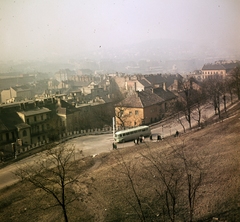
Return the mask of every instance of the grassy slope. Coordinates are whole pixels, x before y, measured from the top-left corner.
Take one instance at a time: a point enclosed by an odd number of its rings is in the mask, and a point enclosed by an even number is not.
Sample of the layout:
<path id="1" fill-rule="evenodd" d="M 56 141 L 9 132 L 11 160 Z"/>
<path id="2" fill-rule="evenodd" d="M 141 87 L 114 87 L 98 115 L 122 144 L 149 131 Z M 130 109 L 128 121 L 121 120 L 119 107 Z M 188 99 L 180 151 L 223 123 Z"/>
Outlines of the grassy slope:
<path id="1" fill-rule="evenodd" d="M 81 171 L 82 176 L 79 182 L 78 190 L 80 190 L 81 195 L 78 202 L 74 202 L 69 209 L 70 221 L 119 221 L 119 217 L 124 221 L 136 221 L 136 217 L 130 215 L 135 213 L 126 202 L 134 200 L 132 193 L 126 193 L 129 189 L 128 182 L 121 174 L 121 169 L 118 165 L 118 158 L 123 158 L 124 160 L 136 174 L 143 172 L 142 178 L 146 176 L 141 168 L 144 161 L 141 154 L 150 150 L 156 155 L 158 155 L 165 150 L 171 151 L 172 148 L 180 147 L 184 144 L 189 155 L 195 155 L 199 156 L 207 168 L 207 173 L 196 206 L 196 214 L 198 218 L 210 218 L 214 216 L 234 221 L 240 219 L 239 211 L 240 201 L 240 150 L 240 115 L 237 110 L 237 115 L 222 122 L 210 125 L 203 129 L 185 134 L 178 138 L 168 138 L 159 143 L 148 143 L 100 155 L 95 158 L 95 164 L 93 167 L 91 161 L 85 161 L 85 165 L 90 167 L 82 173 Z M 23 183 L 19 183 L 15 185 L 0 191 L 0 221 L 61 221 L 62 216 L 61 211 L 57 208 L 46 208 L 52 203 L 50 198 L 45 198 L 44 193 L 28 184 Z M 152 180 L 149 186 L 144 179 L 136 182 L 141 189 L 137 189 L 143 199 L 155 201 L 154 193 L 151 188 L 157 186 Z"/>

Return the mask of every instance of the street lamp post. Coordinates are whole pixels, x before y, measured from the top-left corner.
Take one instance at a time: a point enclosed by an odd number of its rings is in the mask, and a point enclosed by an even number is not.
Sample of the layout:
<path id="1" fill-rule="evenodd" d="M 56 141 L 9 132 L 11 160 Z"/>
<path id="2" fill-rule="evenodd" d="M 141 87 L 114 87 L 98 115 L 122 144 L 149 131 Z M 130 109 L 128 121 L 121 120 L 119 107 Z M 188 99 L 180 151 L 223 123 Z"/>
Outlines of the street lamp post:
<path id="1" fill-rule="evenodd" d="M 115 132 L 115 117 L 113 117 L 113 138 L 114 140 Z"/>

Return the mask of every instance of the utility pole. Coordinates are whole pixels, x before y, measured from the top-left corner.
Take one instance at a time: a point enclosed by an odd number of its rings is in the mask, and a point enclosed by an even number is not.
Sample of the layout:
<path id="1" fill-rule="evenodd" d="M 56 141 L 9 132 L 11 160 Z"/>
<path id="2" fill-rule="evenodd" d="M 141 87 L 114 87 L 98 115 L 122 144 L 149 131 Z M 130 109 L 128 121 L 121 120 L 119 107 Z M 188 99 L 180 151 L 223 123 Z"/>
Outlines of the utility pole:
<path id="1" fill-rule="evenodd" d="M 15 159 L 17 159 L 16 148 L 16 144 L 15 143 L 11 143 L 12 147 L 13 155 Z"/>
<path id="2" fill-rule="evenodd" d="M 115 135 L 115 117 L 113 117 L 113 139 Z"/>

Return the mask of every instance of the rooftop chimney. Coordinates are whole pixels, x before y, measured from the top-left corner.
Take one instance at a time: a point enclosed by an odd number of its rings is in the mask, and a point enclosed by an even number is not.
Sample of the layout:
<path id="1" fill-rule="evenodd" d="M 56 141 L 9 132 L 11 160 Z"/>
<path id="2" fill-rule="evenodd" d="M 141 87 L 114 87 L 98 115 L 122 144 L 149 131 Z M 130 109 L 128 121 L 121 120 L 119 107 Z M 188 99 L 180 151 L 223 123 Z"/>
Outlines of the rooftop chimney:
<path id="1" fill-rule="evenodd" d="M 162 86 L 163 90 L 166 91 L 166 83 L 164 82 L 163 81 Z"/>

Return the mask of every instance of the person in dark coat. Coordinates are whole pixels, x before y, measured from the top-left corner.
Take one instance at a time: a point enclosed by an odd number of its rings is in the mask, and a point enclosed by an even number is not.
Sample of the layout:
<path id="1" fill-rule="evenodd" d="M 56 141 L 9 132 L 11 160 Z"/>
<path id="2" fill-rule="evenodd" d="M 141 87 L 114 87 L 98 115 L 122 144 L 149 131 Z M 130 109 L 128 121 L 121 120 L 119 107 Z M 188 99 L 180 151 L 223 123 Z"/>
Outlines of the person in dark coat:
<path id="1" fill-rule="evenodd" d="M 137 139 L 137 144 L 139 144 L 139 136 Z"/>
<path id="2" fill-rule="evenodd" d="M 177 130 L 175 136 L 178 137 L 179 136 L 179 132 Z"/>
<path id="3" fill-rule="evenodd" d="M 112 147 L 113 145 L 113 149 L 117 149 L 117 145 L 113 142 Z"/>

